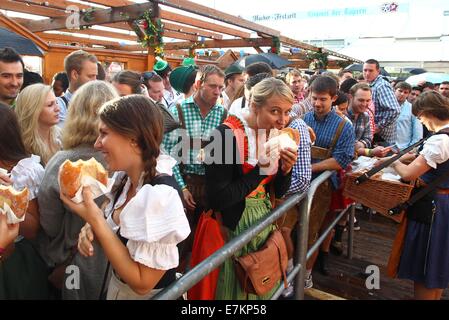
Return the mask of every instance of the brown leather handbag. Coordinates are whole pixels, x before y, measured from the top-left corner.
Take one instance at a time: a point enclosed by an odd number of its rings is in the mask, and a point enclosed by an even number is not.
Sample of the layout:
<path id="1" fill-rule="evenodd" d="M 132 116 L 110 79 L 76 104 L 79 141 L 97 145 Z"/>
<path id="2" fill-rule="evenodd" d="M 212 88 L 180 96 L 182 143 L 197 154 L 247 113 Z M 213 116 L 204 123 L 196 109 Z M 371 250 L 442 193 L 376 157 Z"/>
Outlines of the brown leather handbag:
<path id="1" fill-rule="evenodd" d="M 286 244 L 280 231 L 276 229 L 270 235 L 261 249 L 257 251 L 234 259 L 236 273 L 242 288 L 246 293 L 255 294 L 261 296 L 267 293 L 273 289 L 281 278 L 283 278 L 285 288 L 288 287 L 286 274 L 288 259 Z"/>

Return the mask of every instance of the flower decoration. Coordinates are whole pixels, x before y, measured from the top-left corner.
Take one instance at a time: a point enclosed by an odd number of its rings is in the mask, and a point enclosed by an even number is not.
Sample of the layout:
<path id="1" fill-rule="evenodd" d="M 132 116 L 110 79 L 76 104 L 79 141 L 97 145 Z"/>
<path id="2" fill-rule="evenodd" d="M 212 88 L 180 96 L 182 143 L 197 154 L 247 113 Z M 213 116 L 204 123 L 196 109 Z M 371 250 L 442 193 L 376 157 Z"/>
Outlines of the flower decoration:
<path id="1" fill-rule="evenodd" d="M 275 54 L 280 54 L 280 41 L 279 37 L 272 37 L 272 43 L 271 52 Z"/>
<path id="2" fill-rule="evenodd" d="M 163 32 L 164 26 L 161 19 L 155 19 L 154 22 L 151 18 L 151 15 L 149 11 L 146 11 L 137 21 L 134 25 L 135 32 L 139 37 L 139 43 L 144 47 L 153 48 L 155 55 L 160 57 L 164 57 L 164 51 Z"/>
<path id="3" fill-rule="evenodd" d="M 328 53 L 325 52 L 324 53 L 320 47 L 317 52 L 312 51 L 308 51 L 306 55 L 307 59 L 312 61 L 309 66 L 309 68 L 313 70 L 322 69 L 326 69 L 328 65 Z"/>

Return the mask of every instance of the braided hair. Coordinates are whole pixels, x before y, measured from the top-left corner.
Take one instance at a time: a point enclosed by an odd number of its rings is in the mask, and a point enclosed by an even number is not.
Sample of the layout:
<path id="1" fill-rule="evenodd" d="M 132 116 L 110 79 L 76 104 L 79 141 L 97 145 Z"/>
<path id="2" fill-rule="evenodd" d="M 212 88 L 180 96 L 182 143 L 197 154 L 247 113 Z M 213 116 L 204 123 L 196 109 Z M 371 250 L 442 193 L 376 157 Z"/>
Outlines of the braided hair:
<path id="1" fill-rule="evenodd" d="M 163 117 L 161 112 L 157 106 L 148 98 L 142 95 L 131 95 L 115 99 L 103 105 L 100 111 L 100 118 L 103 123 L 112 130 L 135 141 L 140 149 L 144 166 L 144 184 L 151 183 L 152 179 L 156 176 L 156 169 L 157 159 L 160 153 L 160 146 L 162 142 L 163 134 Z"/>

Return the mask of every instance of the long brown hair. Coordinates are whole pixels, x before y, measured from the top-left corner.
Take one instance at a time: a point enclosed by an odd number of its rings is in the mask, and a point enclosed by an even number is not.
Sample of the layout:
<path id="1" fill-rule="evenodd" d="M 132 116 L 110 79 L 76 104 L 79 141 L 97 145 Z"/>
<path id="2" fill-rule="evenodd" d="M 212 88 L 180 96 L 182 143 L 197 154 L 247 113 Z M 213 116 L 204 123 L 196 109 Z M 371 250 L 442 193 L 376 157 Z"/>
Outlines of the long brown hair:
<path id="1" fill-rule="evenodd" d="M 142 159 L 144 163 L 144 183 L 150 183 L 156 174 L 156 169 L 157 159 L 160 153 L 160 146 L 162 142 L 163 134 L 163 119 L 162 114 L 158 107 L 148 98 L 142 95 L 130 95 L 110 101 L 104 104 L 100 110 L 100 118 L 103 123 L 112 130 L 124 136 L 134 139 L 138 145 L 142 153 Z"/>
<path id="2" fill-rule="evenodd" d="M 8 106 L 0 102 L 0 162 L 10 165 L 14 165 L 21 160 L 27 157 L 29 157 L 29 153 L 27 152 L 22 139 L 21 132 L 17 118 L 15 112 Z"/>

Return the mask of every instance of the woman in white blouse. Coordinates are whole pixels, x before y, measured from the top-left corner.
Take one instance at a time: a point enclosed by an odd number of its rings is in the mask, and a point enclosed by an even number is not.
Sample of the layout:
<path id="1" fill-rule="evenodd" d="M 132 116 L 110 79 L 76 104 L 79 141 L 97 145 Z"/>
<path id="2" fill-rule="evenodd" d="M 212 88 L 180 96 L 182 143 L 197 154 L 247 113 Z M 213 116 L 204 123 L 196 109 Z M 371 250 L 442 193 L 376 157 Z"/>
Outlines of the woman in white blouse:
<path id="1" fill-rule="evenodd" d="M 23 218 L 12 217 L 13 221 L 20 223 L 19 234 L 15 241 L 4 248 L 9 258 L 2 263 L 0 270 L 0 299 L 48 299 L 48 288 L 47 281 L 48 271 L 45 265 L 34 246 L 33 242 L 40 227 L 37 199 L 38 190 L 44 174 L 44 170 L 39 157 L 28 153 L 21 138 L 19 125 L 15 114 L 8 105 L 0 104 L 0 167 L 3 172 L 0 176 L 0 183 L 11 185 L 17 190 L 29 189 L 29 202 L 27 212 Z"/>
<path id="2" fill-rule="evenodd" d="M 437 186 L 436 190 L 423 198 L 407 210 L 407 226 L 397 274 L 398 277 L 414 281 L 414 298 L 421 300 L 439 300 L 444 289 L 448 287 L 449 281 L 449 178 Z M 424 187 L 440 176 L 449 173 L 449 100 L 433 90 L 422 94 L 413 103 L 412 112 L 429 130 L 435 132 L 425 143 L 415 160 L 408 165 L 397 161 L 391 165 L 405 181 L 412 181 L 418 179 L 418 186 Z"/>
<path id="3" fill-rule="evenodd" d="M 59 113 L 60 109 L 56 102 L 56 98 L 51 86 L 38 83 L 27 87 L 17 96 L 15 112 L 16 111 L 20 126 L 24 143 L 26 148 L 29 153 L 41 156 L 42 165 L 45 165 L 55 153 L 61 149 L 60 136 L 59 128 L 55 125 L 59 123 Z"/>
<path id="4" fill-rule="evenodd" d="M 89 224 L 93 234 L 85 230 L 81 232 L 78 248 L 84 256 L 94 255 L 91 243 L 93 236 L 99 241 L 114 270 L 108 288 L 107 299 L 148 299 L 176 279 L 174 269 L 178 266 L 179 260 L 177 244 L 186 238 L 190 231 L 177 184 L 171 174 L 171 168 L 175 163 L 173 158 L 160 156 L 160 146 L 163 135 L 163 119 L 158 107 L 147 98 L 141 95 L 130 95 L 107 103 L 100 109 L 100 133 L 95 145 L 103 154 L 110 170 L 118 172 L 114 176 L 117 187 L 110 196 L 111 201 L 103 212 L 94 202 L 89 187 L 83 187 L 84 202 L 76 204 L 61 193 L 61 198 L 68 207 L 79 215 Z"/>

